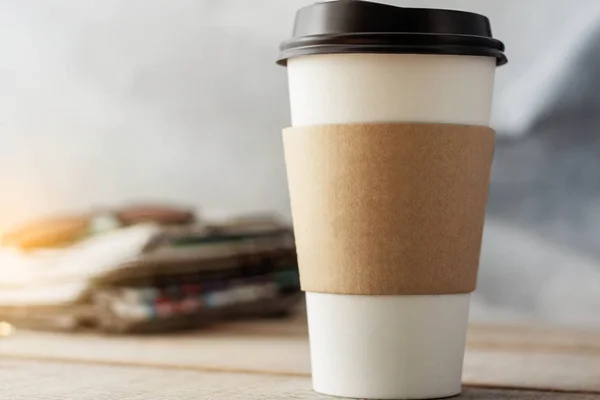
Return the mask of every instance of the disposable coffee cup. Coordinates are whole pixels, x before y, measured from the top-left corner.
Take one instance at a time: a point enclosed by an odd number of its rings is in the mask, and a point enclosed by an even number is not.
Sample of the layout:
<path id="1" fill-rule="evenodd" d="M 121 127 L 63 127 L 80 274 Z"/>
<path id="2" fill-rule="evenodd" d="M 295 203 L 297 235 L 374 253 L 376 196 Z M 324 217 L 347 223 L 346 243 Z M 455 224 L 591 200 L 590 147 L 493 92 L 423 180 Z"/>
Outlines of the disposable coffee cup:
<path id="1" fill-rule="evenodd" d="M 493 134 L 489 127 L 495 68 L 506 63 L 503 44 L 492 37 L 489 20 L 481 15 L 459 11 L 403 8 L 361 1 L 344 0 L 315 4 L 297 11 L 293 38 L 282 43 L 278 63 L 288 67 L 292 127 L 284 130 L 284 143 L 302 286 L 306 294 L 310 341 L 313 387 L 315 391 L 336 396 L 377 399 L 416 399 L 448 397 L 460 393 L 470 293 L 474 291 L 493 148 Z M 470 210 L 454 200 L 478 198 L 479 202 Z M 427 216 L 440 214 L 439 226 Z M 461 275 L 463 259 L 471 271 Z M 434 226 L 434 230 L 420 231 L 421 225 Z M 396 143 L 395 131 L 407 143 Z M 468 220 L 459 230 L 447 224 L 459 224 Z M 381 254 L 393 248 L 394 257 Z M 397 231 L 409 222 L 413 228 Z M 452 253 L 454 247 L 462 249 L 461 255 Z M 451 280 L 462 275 L 463 284 Z M 446 174 L 452 167 L 462 172 Z M 450 209 L 441 213 L 435 206 Z M 460 260 L 449 265 L 445 259 Z M 420 269 L 411 270 L 413 261 Z M 388 142 L 397 147 L 385 149 Z"/>

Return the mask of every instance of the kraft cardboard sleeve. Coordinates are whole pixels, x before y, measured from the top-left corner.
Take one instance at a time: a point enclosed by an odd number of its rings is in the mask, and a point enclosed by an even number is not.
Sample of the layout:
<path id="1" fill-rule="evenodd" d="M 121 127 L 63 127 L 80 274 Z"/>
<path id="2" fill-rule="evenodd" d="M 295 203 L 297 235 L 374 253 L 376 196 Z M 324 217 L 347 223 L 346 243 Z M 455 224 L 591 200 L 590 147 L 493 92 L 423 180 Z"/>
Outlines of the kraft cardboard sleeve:
<path id="1" fill-rule="evenodd" d="M 302 289 L 311 292 L 366 295 L 395 295 L 468 293 L 475 289 L 494 144 L 494 131 L 487 127 L 444 124 L 388 123 L 382 124 L 348 124 L 299 127 L 284 129 L 283 138 Z"/>

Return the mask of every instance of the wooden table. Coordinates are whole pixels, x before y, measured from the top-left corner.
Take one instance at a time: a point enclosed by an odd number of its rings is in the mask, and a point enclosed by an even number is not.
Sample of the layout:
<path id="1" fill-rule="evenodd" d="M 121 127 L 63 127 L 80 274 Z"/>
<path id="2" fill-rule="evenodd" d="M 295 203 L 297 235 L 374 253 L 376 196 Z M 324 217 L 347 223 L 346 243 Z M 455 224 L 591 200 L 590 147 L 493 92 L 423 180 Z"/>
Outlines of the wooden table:
<path id="1" fill-rule="evenodd" d="M 305 319 L 299 316 L 290 320 L 226 323 L 198 332 L 158 336 L 106 336 L 87 334 L 40 333 L 21 331 L 0 340 L 0 400 L 70 400 L 74 399 L 133 400 L 180 400 L 325 399 L 332 398 L 312 392 L 310 382 L 310 369 Z M 462 399 L 569 399 L 576 400 L 600 399 L 600 332 L 542 328 L 474 325 L 470 328 L 464 370 Z"/>

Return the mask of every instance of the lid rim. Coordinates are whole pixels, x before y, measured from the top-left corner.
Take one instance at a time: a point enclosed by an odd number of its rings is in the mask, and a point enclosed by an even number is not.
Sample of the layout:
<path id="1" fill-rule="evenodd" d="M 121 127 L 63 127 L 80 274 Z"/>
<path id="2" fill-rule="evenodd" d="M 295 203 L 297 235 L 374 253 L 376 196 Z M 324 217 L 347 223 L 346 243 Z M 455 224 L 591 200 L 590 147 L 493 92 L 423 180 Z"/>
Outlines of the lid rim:
<path id="1" fill-rule="evenodd" d="M 422 46 L 401 46 L 387 47 L 383 45 L 379 45 L 356 47 L 349 51 L 347 47 L 342 45 L 319 45 L 318 49 L 312 48 L 296 48 L 282 52 L 276 62 L 280 66 L 287 66 L 287 60 L 302 56 L 318 55 L 337 54 L 408 54 L 431 55 L 477 56 L 495 58 L 497 67 L 502 66 L 508 63 L 507 57 L 500 51 L 493 49 L 469 47 L 458 48 L 460 46 L 433 47 L 435 46 L 424 47 Z"/>
<path id="2" fill-rule="evenodd" d="M 472 35 L 460 34 L 421 33 L 405 32 L 354 32 L 350 33 L 321 34 L 293 37 L 282 42 L 279 47 L 282 52 L 293 47 L 299 47 L 302 45 L 310 45 L 311 43 L 336 44 L 364 44 L 366 40 L 374 40 L 373 44 L 391 45 L 400 44 L 410 41 L 414 44 L 421 44 L 415 42 L 429 42 L 432 44 L 441 44 L 462 43 L 465 45 L 484 44 L 486 45 L 481 47 L 488 47 L 495 50 L 504 51 L 505 47 L 503 43 L 497 39 L 490 37 Z"/>
<path id="3" fill-rule="evenodd" d="M 498 67 L 506 64 L 508 60 L 504 53 L 504 43 L 494 38 L 470 35 L 419 33 L 408 33 L 369 32 L 365 33 L 323 34 L 296 37 L 286 40 L 280 46 L 280 53 L 276 63 L 285 67 L 287 58 L 319 54 L 366 53 L 413 54 L 484 56 L 496 58 Z"/>

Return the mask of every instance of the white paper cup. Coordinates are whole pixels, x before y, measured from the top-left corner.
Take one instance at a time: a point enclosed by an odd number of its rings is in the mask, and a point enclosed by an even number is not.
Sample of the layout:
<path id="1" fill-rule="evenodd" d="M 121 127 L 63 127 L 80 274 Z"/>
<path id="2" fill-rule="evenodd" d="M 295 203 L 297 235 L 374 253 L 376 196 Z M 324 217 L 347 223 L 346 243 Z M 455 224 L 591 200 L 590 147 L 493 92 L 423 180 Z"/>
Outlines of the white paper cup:
<path id="1" fill-rule="evenodd" d="M 337 396 L 389 399 L 414 399 L 452 396 L 460 393 L 462 368 L 470 294 L 386 296 L 343 295 L 307 292 L 306 296 L 311 350 L 313 386 L 316 391 Z M 324 124 L 380 122 L 420 122 L 489 125 L 496 60 L 492 58 L 442 55 L 380 54 L 335 54 L 331 55 L 311 55 L 287 60 L 292 120 L 293 127 Z"/>
<path id="2" fill-rule="evenodd" d="M 461 379 L 470 294 L 426 295 L 348 295 L 306 292 L 310 340 L 313 386 L 316 391 L 337 396 L 379 399 L 415 399 L 449 397 L 461 392 Z M 497 58 L 486 56 L 431 54 L 374 54 L 366 52 L 354 53 L 340 51 L 335 54 L 301 54 L 287 59 L 292 127 L 327 124 L 401 122 L 443 123 L 489 126 L 494 77 Z"/>

